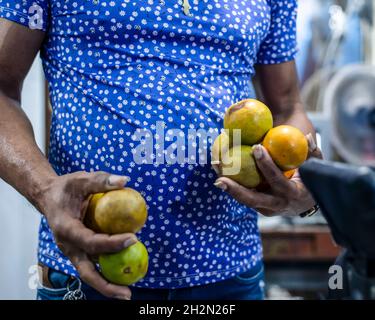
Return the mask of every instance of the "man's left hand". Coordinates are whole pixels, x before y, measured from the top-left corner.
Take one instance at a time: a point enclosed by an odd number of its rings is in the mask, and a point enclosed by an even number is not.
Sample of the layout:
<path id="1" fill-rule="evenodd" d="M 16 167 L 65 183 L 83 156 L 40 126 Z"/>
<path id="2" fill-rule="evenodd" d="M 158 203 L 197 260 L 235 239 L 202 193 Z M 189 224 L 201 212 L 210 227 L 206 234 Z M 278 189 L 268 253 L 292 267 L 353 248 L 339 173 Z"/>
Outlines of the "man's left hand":
<path id="1" fill-rule="evenodd" d="M 295 216 L 307 211 L 315 205 L 315 201 L 302 182 L 297 171 L 291 179 L 287 179 L 279 168 L 275 164 L 266 149 L 260 145 L 254 146 L 254 155 L 258 168 L 261 172 L 264 178 L 269 185 L 269 190 L 264 192 L 260 192 L 254 189 L 248 189 L 240 185 L 234 181 L 225 177 L 221 177 L 216 181 L 215 186 L 225 191 L 242 204 L 255 209 L 262 214 L 266 216 L 274 216 L 278 215 L 287 216 Z M 309 143 L 309 157 L 315 157 L 322 158 L 321 150 L 317 146 L 311 134 L 306 136 Z"/>

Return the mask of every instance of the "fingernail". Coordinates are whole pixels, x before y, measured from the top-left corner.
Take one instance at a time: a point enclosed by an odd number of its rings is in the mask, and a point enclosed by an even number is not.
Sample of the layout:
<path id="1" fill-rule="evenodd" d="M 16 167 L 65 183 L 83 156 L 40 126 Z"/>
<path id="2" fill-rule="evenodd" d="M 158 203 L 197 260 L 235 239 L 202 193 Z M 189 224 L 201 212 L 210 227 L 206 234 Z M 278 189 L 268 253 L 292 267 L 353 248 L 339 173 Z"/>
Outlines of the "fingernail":
<path id="1" fill-rule="evenodd" d="M 116 296 L 113 298 L 120 300 L 131 300 L 131 297 L 124 295 L 126 296 Z"/>
<path id="2" fill-rule="evenodd" d="M 260 160 L 263 156 L 263 149 L 261 145 L 256 145 L 255 147 L 254 145 L 253 153 L 254 157 L 258 160 Z"/>
<path id="3" fill-rule="evenodd" d="M 108 184 L 111 186 L 125 186 L 126 184 L 126 183 L 131 179 L 127 176 L 111 175 L 108 179 Z"/>
<path id="4" fill-rule="evenodd" d="M 138 240 L 134 237 L 131 237 L 124 241 L 124 245 L 123 243 L 124 248 L 130 247 L 130 246 L 135 244 L 135 242 L 136 244 Z"/>
<path id="5" fill-rule="evenodd" d="M 311 133 L 310 133 L 306 135 L 307 141 L 308 139 L 308 144 L 310 152 L 316 151 L 317 147 L 316 143 Z"/>
<path id="6" fill-rule="evenodd" d="M 221 181 L 217 181 L 214 183 L 214 187 L 215 186 L 220 189 L 224 191 L 226 191 L 228 187 L 227 186 L 226 184 Z"/>

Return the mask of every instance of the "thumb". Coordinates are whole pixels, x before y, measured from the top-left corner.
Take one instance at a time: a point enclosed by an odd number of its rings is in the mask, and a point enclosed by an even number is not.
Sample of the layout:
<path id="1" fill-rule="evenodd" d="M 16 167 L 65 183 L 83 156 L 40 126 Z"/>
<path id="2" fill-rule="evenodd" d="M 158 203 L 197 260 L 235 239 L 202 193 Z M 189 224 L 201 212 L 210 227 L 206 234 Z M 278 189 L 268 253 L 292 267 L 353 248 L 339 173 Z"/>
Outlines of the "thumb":
<path id="1" fill-rule="evenodd" d="M 308 142 L 309 153 L 308 155 L 309 159 L 311 157 L 322 159 L 323 159 L 323 155 L 321 150 L 317 145 L 311 133 L 310 133 L 306 135 L 306 138 Z"/>
<path id="2" fill-rule="evenodd" d="M 88 195 L 90 194 L 103 192 L 120 189 L 124 188 L 124 187 L 130 179 L 129 177 L 116 175 L 111 174 L 103 172 L 94 172 L 92 173 L 87 173 L 83 187 L 86 194 Z"/>

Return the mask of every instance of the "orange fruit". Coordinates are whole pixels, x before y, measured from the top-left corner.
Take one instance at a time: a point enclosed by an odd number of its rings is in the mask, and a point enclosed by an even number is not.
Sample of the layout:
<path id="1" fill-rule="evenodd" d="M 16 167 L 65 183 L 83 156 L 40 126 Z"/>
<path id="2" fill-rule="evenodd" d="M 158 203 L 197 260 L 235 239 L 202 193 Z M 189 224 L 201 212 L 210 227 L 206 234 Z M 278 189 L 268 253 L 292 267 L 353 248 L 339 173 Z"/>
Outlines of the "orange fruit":
<path id="1" fill-rule="evenodd" d="M 268 151 L 274 161 L 279 168 L 284 171 L 292 170 L 298 168 L 307 159 L 308 151 L 308 143 L 304 134 L 298 129 L 292 126 L 286 125 L 282 125 L 269 130 L 263 141 L 263 145 Z"/>
<path id="2" fill-rule="evenodd" d="M 147 218 L 147 208 L 145 200 L 140 193 L 133 189 L 129 188 L 123 188 L 125 189 L 111 191 L 104 193 L 95 194 L 91 198 L 86 212 L 84 221 L 86 226 L 99 233 L 115 234 L 126 233 L 135 233 L 141 229 L 145 223 Z"/>
<path id="3" fill-rule="evenodd" d="M 237 182 L 243 186 L 249 188 L 255 188 L 260 184 L 262 179 L 256 165 L 255 161 L 253 157 L 253 148 L 250 146 L 240 145 L 242 146 L 235 146 L 226 153 L 223 160 L 222 165 L 222 175 L 231 179 Z"/>
<path id="4" fill-rule="evenodd" d="M 236 135 L 234 134 L 234 130 L 237 129 L 241 130 L 241 145 L 253 145 L 261 141 L 264 136 L 273 126 L 273 120 L 271 112 L 267 106 L 258 100 L 252 99 L 245 99 L 231 106 L 226 112 L 224 119 L 224 128 L 229 130 L 229 135 L 233 143 L 233 138 L 236 139 Z M 234 144 L 239 145 L 238 141 L 234 141 Z"/>
<path id="5" fill-rule="evenodd" d="M 296 169 L 294 169 L 287 171 L 283 172 L 283 174 L 287 179 L 291 179 L 294 175 L 296 171 Z"/>
<path id="6" fill-rule="evenodd" d="M 211 153 L 212 151 L 212 158 L 213 164 L 220 164 L 222 160 L 225 153 L 227 153 L 230 147 L 230 141 L 229 137 L 226 132 L 222 132 L 215 140 L 212 146 Z"/>
<path id="7" fill-rule="evenodd" d="M 89 198 L 89 202 L 88 207 L 86 211 L 84 221 L 86 226 L 95 231 L 97 231 L 100 229 L 95 220 L 95 214 L 94 214 L 98 201 L 105 193 L 96 193 L 98 194 L 94 194 Z"/>

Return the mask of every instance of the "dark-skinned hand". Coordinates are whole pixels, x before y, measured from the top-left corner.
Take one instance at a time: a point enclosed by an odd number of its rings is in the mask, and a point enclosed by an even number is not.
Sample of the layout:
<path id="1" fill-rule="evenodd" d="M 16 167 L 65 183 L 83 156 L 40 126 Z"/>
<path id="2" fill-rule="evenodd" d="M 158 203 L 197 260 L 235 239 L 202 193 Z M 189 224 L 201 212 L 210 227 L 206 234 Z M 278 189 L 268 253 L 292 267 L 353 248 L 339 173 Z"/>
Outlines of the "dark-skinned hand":
<path id="1" fill-rule="evenodd" d="M 315 202 L 311 195 L 302 182 L 299 175 L 298 170 L 291 179 L 286 178 L 281 170 L 276 165 L 267 151 L 262 145 L 255 145 L 253 154 L 259 170 L 270 187 L 267 191 L 262 192 L 244 187 L 227 177 L 221 177 L 216 180 L 215 186 L 226 192 L 242 204 L 255 209 L 262 214 L 266 216 L 274 216 L 278 215 L 287 216 L 295 216 L 308 210 L 314 206 Z M 311 134 L 306 135 L 309 146 L 309 157 L 313 157 L 322 158 L 321 150 L 317 146 Z M 216 166 L 215 171 L 218 171 Z"/>

